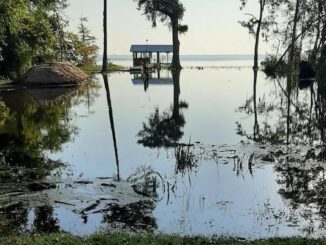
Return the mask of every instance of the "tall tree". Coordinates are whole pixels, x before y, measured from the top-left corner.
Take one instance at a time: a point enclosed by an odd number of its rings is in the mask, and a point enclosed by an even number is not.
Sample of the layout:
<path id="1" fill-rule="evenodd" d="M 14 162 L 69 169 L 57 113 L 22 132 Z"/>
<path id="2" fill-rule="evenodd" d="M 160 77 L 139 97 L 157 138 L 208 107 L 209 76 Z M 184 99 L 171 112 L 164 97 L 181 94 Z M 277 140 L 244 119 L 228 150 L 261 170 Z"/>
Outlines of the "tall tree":
<path id="1" fill-rule="evenodd" d="M 103 19 L 103 25 L 104 43 L 103 58 L 102 69 L 102 73 L 107 73 L 108 69 L 108 65 L 107 48 L 107 0 L 104 0 L 104 4 Z"/>
<path id="2" fill-rule="evenodd" d="M 253 91 L 253 97 L 255 117 L 254 132 L 254 138 L 256 141 L 256 138 L 259 134 L 259 130 L 257 112 L 257 83 L 259 64 L 258 65 L 259 53 L 259 46 L 262 29 L 266 31 L 268 30 L 269 22 L 268 20 L 264 20 L 264 14 L 266 6 L 273 3 L 273 0 L 259 0 L 259 16 L 258 18 L 256 17 L 252 14 L 247 13 L 250 17 L 251 18 L 247 21 L 241 21 L 240 23 L 243 27 L 248 28 L 250 34 L 254 35 L 255 39 L 254 54 L 254 64 L 253 68 L 254 72 Z M 246 5 L 248 0 L 240 0 L 241 4 L 240 10 L 244 9 Z M 264 35 L 266 37 L 267 37 L 265 33 Z"/>
<path id="3" fill-rule="evenodd" d="M 167 22 L 169 26 L 172 30 L 173 50 L 172 68 L 177 69 L 181 69 L 180 58 L 180 46 L 179 35 L 188 31 L 188 26 L 180 24 L 183 18 L 185 12 L 185 8 L 183 4 L 182 4 L 180 0 L 135 0 L 138 4 L 138 9 L 143 11 L 144 15 L 152 22 L 153 27 L 156 27 L 158 18 L 162 22 Z"/>
<path id="4" fill-rule="evenodd" d="M 79 29 L 79 44 L 77 47 L 77 54 L 81 57 L 79 63 L 78 61 L 78 66 L 82 67 L 86 69 L 90 69 L 95 66 L 96 66 L 96 60 L 98 52 L 99 47 L 95 45 L 95 40 L 97 39 L 93 36 L 92 36 L 88 28 L 86 27 L 85 22 L 87 22 L 88 21 L 86 17 L 81 17 L 80 19 L 80 23 L 78 27 Z"/>
<path id="5" fill-rule="evenodd" d="M 291 71 L 293 71 L 295 70 L 294 65 L 295 53 L 296 49 L 297 25 L 298 27 L 300 9 L 300 0 L 296 0 L 294 17 L 293 24 L 293 26 L 291 36 L 291 47 L 289 57 L 289 63 L 291 67 Z"/>
<path id="6" fill-rule="evenodd" d="M 283 0 L 259 0 L 259 16 L 257 17 L 254 15 L 249 13 L 245 14 L 251 17 L 246 21 L 240 21 L 240 23 L 243 27 L 248 28 L 250 34 L 254 35 L 255 39 L 254 54 L 254 64 L 253 69 L 257 71 L 259 67 L 258 62 L 259 49 L 260 39 L 261 36 L 265 38 L 266 42 L 268 39 L 268 32 L 270 32 L 270 27 L 275 24 L 274 17 L 276 10 L 280 5 Z M 246 7 L 248 0 L 240 0 L 241 4 L 240 10 L 242 10 Z M 268 10 L 268 14 L 265 14 L 266 10 Z"/>
<path id="7" fill-rule="evenodd" d="M 54 51 L 60 55 L 57 55 L 57 60 L 61 61 L 65 61 L 67 57 L 65 57 L 68 52 L 69 47 L 69 43 L 67 40 L 67 36 L 65 31 L 64 30 L 68 25 L 68 21 L 65 15 L 64 16 L 64 11 L 68 5 L 66 0 L 60 0 L 57 4 L 53 6 L 53 14 L 51 17 L 51 21 L 53 30 L 58 39 L 58 43 Z"/>

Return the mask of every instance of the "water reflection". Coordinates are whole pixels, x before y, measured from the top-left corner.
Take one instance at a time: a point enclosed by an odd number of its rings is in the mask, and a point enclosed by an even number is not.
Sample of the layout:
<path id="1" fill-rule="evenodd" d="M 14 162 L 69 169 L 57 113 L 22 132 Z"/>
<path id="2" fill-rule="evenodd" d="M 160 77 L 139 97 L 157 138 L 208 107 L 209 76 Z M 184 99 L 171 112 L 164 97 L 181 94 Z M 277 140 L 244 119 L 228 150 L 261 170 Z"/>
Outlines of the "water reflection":
<path id="1" fill-rule="evenodd" d="M 8 113 L 0 129 L 0 152 L 1 158 L 0 163 L 0 182 L 2 182 L 0 200 L 0 234 L 22 233 L 28 230 L 38 233 L 59 232 L 59 220 L 54 217 L 54 212 L 52 206 L 42 204 L 44 198 L 37 192 L 49 188 L 55 188 L 56 184 L 41 183 L 52 174 L 54 170 L 58 170 L 66 166 L 62 162 L 54 160 L 48 157 L 48 153 L 57 152 L 61 152 L 64 144 L 71 142 L 78 133 L 78 128 L 73 122 L 73 118 L 72 107 L 77 105 L 86 101 L 90 106 L 93 100 L 86 99 L 86 94 L 95 96 L 98 87 L 91 84 L 87 84 L 78 90 L 72 89 L 32 89 L 28 90 L 20 89 L 1 92 L 1 98 L 7 109 L 5 112 Z M 30 215 L 32 209 L 29 207 L 33 207 L 34 219 L 32 227 L 29 227 Z"/>
<path id="2" fill-rule="evenodd" d="M 322 224 L 326 217 L 324 207 L 324 165 L 319 161 L 326 161 L 326 152 L 323 148 L 326 103 L 322 78 L 305 90 L 298 90 L 298 81 L 289 84 L 287 78 L 271 80 L 263 79 L 260 72 L 252 73 L 252 70 L 183 70 L 181 75 L 178 71 L 169 72 L 173 86 L 154 86 L 151 80 L 145 81 L 146 93 L 130 84 L 130 74 L 113 74 L 103 78 L 105 85 L 97 99 L 98 90 L 75 91 L 72 95 L 47 99 L 39 92 L 27 93 L 24 99 L 16 105 L 18 99 L 23 97 L 12 91 L 2 95 L 9 111 L 0 130 L 1 152 L 14 167 L 0 170 L 2 185 L 0 199 L 0 233 L 5 234 L 6 229 L 16 232 L 22 231 L 43 232 L 70 231 L 79 235 L 92 233 L 99 229 L 123 231 L 139 231 L 176 232 L 187 235 L 206 234 L 227 234 L 250 238 L 257 238 L 273 236 L 300 235 L 308 220 L 316 220 L 316 225 Z M 59 178 L 54 190 L 42 192 L 52 194 L 45 197 L 38 192 L 29 190 L 22 180 L 34 178 L 41 188 L 51 169 L 59 169 L 60 162 L 51 161 L 49 152 L 59 152 L 59 158 L 72 165 L 76 171 L 68 180 Z M 246 98 L 246 94 L 250 95 L 240 112 L 233 112 Z M 234 123 L 238 119 L 238 131 L 243 137 L 234 136 Z M 29 193 L 22 199 L 13 198 L 17 193 Z M 112 172 L 117 173 L 119 181 L 109 177 Z M 113 140 L 114 151 L 106 151 Z M 15 168 L 19 158 L 23 167 Z M 116 160 L 116 164 L 107 164 L 111 158 Z M 117 94 L 112 102 L 112 91 Z M 223 76 L 231 79 L 223 82 Z M 188 101 L 182 102 L 181 95 Z M 216 82 L 217 77 L 222 79 Z"/>
<path id="3" fill-rule="evenodd" d="M 172 109 L 165 111 L 161 114 L 159 108 L 156 108 L 154 113 L 149 116 L 148 123 L 143 123 L 143 129 L 138 132 L 138 143 L 146 147 L 152 148 L 169 147 L 176 146 L 179 140 L 182 138 L 183 134 L 182 128 L 184 127 L 186 122 L 183 114 L 182 113 L 182 109 L 187 109 L 189 104 L 180 101 L 180 76 L 181 70 L 172 70 L 173 84 L 173 97 L 174 99 Z"/>
<path id="4" fill-rule="evenodd" d="M 238 134 L 242 135 L 249 139 L 262 143 L 281 144 L 310 144 L 322 137 L 316 130 L 317 128 L 321 129 L 318 122 L 321 114 L 317 112 L 320 107 L 320 96 L 316 97 L 317 84 L 313 83 L 305 90 L 299 90 L 299 80 L 297 76 L 290 73 L 286 79 L 275 78 L 269 82 L 274 84 L 274 89 L 269 92 L 269 96 L 264 95 L 255 99 L 255 91 L 252 99 L 247 100 L 244 106 L 239 107 L 239 112 L 244 112 L 249 115 L 254 115 L 254 129 L 252 134 L 246 132 L 240 122 L 237 123 L 238 127 Z M 258 118 L 263 118 L 262 127 L 258 127 Z"/>
<path id="5" fill-rule="evenodd" d="M 256 142 L 258 137 L 259 139 L 259 125 L 258 121 L 257 104 L 257 87 L 258 73 L 258 69 L 254 69 L 254 78 L 253 87 L 254 87 L 253 91 L 254 109 L 254 116 L 255 120 L 254 125 L 254 139 Z"/>
<path id="6" fill-rule="evenodd" d="M 54 211 L 53 207 L 46 205 L 47 206 L 36 207 L 34 213 L 35 217 L 34 218 L 33 226 L 32 230 L 36 233 L 58 233 L 60 230 L 59 222 L 58 218 L 54 218 Z"/>
<path id="7" fill-rule="evenodd" d="M 255 119 L 253 137 L 245 131 L 240 123 L 238 123 L 238 133 L 246 138 L 260 142 L 260 143 L 277 145 L 282 144 L 289 145 L 284 151 L 280 150 L 276 153 L 272 153 L 269 157 L 261 158 L 265 161 L 277 162 L 275 170 L 278 174 L 278 183 L 280 187 L 279 193 L 283 199 L 288 201 L 288 205 L 293 212 L 298 212 L 300 217 L 308 221 L 308 223 L 303 229 L 306 234 L 312 234 L 325 228 L 326 221 L 325 202 L 324 198 L 325 194 L 325 167 L 323 163 L 325 161 L 324 154 L 325 150 L 324 146 L 325 142 L 324 128 L 325 124 L 325 108 L 324 85 L 325 76 L 321 75 L 317 77 L 317 84 L 310 74 L 309 79 L 301 74 L 297 76 L 297 71 L 291 69 L 285 79 L 275 78 L 274 80 L 275 88 L 270 97 L 260 97 L 256 106 L 256 95 L 257 73 L 254 71 L 254 84 L 253 109 L 251 109 L 251 100 L 247 101 L 245 106 L 239 107 L 240 111 L 245 112 L 250 115 L 253 114 Z M 260 130 L 257 138 L 257 119 L 259 115 L 262 118 L 266 117 L 263 130 Z M 299 226 L 300 220 L 293 220 L 294 225 Z"/>
<path id="8" fill-rule="evenodd" d="M 140 201 L 142 202 L 133 203 L 128 205 L 122 206 L 115 204 L 111 204 L 107 209 L 104 218 L 103 222 L 109 225 L 110 230 L 115 229 L 119 231 L 124 230 L 124 231 L 135 232 L 144 231 L 148 232 L 156 230 L 158 226 L 155 218 L 151 214 L 155 208 L 155 203 L 152 201 Z"/>
<path id="9" fill-rule="evenodd" d="M 28 210 L 22 202 L 20 202 L 0 209 L 0 231 L 2 236 L 11 235 L 13 232 L 18 233 L 22 233 L 27 229 L 28 217 Z"/>
<path id="10" fill-rule="evenodd" d="M 173 85 L 173 78 L 171 78 L 171 74 L 169 70 L 165 70 L 157 69 L 157 70 L 149 72 L 148 76 L 144 76 L 144 74 L 140 73 L 134 73 L 133 76 L 132 83 L 136 86 L 140 85 L 144 85 L 144 90 L 146 93 L 150 85 L 152 86 L 159 85 Z"/>
<path id="11" fill-rule="evenodd" d="M 26 91 L 19 91 L 17 90 L 6 93 L 2 93 L 3 100 L 9 109 L 10 114 L 4 125 L 0 130 L 0 135 L 1 141 L 0 146 L 0 150 L 3 155 L 3 161 L 10 166 L 14 166 L 20 168 L 26 168 L 35 170 L 35 173 L 29 173 L 29 176 L 21 176 L 21 178 L 28 177 L 33 177 L 36 179 L 41 179 L 47 175 L 55 166 L 55 162 L 46 158 L 45 151 L 56 152 L 61 150 L 63 144 L 72 140 L 72 136 L 78 133 L 77 127 L 70 123 L 71 119 L 70 110 L 73 102 L 69 96 L 64 100 L 58 99 L 60 96 L 70 94 L 72 91 L 57 91 L 57 96 L 49 99 L 36 97 L 36 98 Z M 47 91 L 34 91 L 38 96 L 43 92 L 47 95 Z M 15 180 L 17 176 L 12 179 Z"/>
<path id="12" fill-rule="evenodd" d="M 119 159 L 117 143 L 116 135 L 115 130 L 114 120 L 113 115 L 113 111 L 111 99 L 110 91 L 107 74 L 103 74 L 103 80 L 105 85 L 107 100 L 108 107 L 109 109 L 109 113 L 110 123 L 112 135 L 113 140 L 115 157 L 117 170 L 117 179 L 120 180 L 120 172 Z"/>

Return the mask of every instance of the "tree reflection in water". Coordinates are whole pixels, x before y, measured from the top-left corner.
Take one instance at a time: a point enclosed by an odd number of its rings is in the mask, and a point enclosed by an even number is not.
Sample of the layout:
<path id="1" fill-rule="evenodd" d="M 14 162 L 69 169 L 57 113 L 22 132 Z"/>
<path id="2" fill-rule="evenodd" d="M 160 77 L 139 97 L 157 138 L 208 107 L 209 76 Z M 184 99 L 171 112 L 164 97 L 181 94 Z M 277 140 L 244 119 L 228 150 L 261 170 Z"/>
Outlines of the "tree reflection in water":
<path id="1" fill-rule="evenodd" d="M 41 206 L 43 207 L 39 207 L 35 208 L 35 216 L 33 225 L 34 227 L 34 232 L 39 233 L 57 233 L 60 231 L 59 220 L 56 218 L 54 218 L 54 212 L 53 207 L 49 206 Z"/>
<path id="2" fill-rule="evenodd" d="M 112 104 L 110 91 L 108 79 L 108 75 L 107 74 L 103 74 L 103 80 L 105 85 L 107 100 L 109 114 L 110 124 L 112 135 L 113 142 L 114 148 L 115 157 L 117 170 L 117 180 L 120 180 L 120 170 L 119 159 L 117 143 L 115 128 L 114 120 L 113 115 L 113 109 Z"/>
<path id="3" fill-rule="evenodd" d="M 116 229 L 119 231 L 123 230 L 135 232 L 144 231 L 148 232 L 153 231 L 158 228 L 156 220 L 152 215 L 152 213 L 155 208 L 155 202 L 151 200 L 143 201 L 123 206 L 119 206 L 118 204 L 110 204 L 106 211 L 108 211 L 104 215 L 104 222 L 109 224 L 110 228 Z"/>
<path id="4" fill-rule="evenodd" d="M 278 174 L 278 183 L 280 187 L 279 193 L 285 200 L 289 200 L 289 207 L 293 210 L 298 211 L 301 217 L 305 220 L 310 220 L 310 226 L 305 228 L 306 232 L 311 233 L 316 229 L 320 230 L 325 228 L 326 222 L 326 201 L 325 197 L 326 180 L 324 163 L 326 159 L 325 137 L 326 99 L 325 93 L 326 75 L 325 70 L 321 69 L 317 78 L 317 82 L 311 81 L 307 84 L 303 84 L 299 81 L 295 71 L 289 73 L 286 79 L 274 78 L 275 88 L 270 97 L 263 96 L 259 98 L 257 106 L 255 102 L 256 99 L 255 92 L 252 100 L 248 100 L 244 106 L 240 107 L 240 111 L 245 112 L 250 115 L 254 115 L 255 119 L 254 130 L 253 134 L 249 134 L 245 131 L 240 123 L 238 123 L 238 133 L 248 139 L 258 141 L 259 143 L 275 145 L 288 145 L 285 151 L 277 153 L 271 153 L 273 156 L 273 161 L 277 162 L 275 170 Z M 261 118 L 268 118 L 264 122 L 258 137 L 256 131 L 257 115 L 261 115 Z M 275 118 L 275 114 L 280 115 Z M 273 118 L 277 120 L 269 120 Z"/>
<path id="5" fill-rule="evenodd" d="M 72 141 L 74 136 L 78 133 L 78 129 L 73 123 L 71 109 L 72 107 L 81 103 L 86 103 L 90 104 L 95 101 L 87 99 L 87 94 L 91 96 L 95 96 L 98 90 L 97 86 L 92 87 L 93 84 L 88 84 L 77 90 L 71 89 L 43 89 L 17 90 L 1 92 L 1 97 L 9 111 L 9 113 L 0 129 L 0 182 L 2 183 L 1 192 L 0 215 L 0 233 L 5 234 L 18 233 L 27 230 L 28 217 L 30 210 L 29 203 L 16 202 L 6 197 L 14 193 L 18 195 L 29 189 L 30 183 L 42 181 L 55 170 L 64 166 L 61 162 L 55 161 L 47 157 L 47 152 L 57 152 L 62 150 L 63 144 Z M 30 205 L 34 208 L 34 223 L 31 229 L 35 232 L 55 232 L 59 231 L 58 221 L 54 216 L 53 207 L 48 206 Z"/>
<path id="6" fill-rule="evenodd" d="M 1 138 L 0 149 L 3 155 L 3 162 L 10 167 L 18 167 L 36 170 L 34 174 L 35 179 L 40 179 L 47 175 L 53 168 L 58 166 L 56 162 L 49 159 L 45 156 L 45 151 L 56 152 L 60 151 L 63 144 L 72 140 L 72 136 L 78 133 L 77 128 L 70 123 L 71 119 L 69 109 L 72 105 L 73 101 L 71 99 L 59 100 L 61 101 L 49 100 L 37 101 L 26 92 L 18 91 L 13 92 L 2 96 L 10 111 L 10 115 L 7 121 L 1 130 L 0 137 Z"/>
<path id="7" fill-rule="evenodd" d="M 188 104 L 184 101 L 180 101 L 180 76 L 181 70 L 172 70 L 172 75 L 174 88 L 173 93 L 173 105 L 169 111 L 165 111 L 161 115 L 158 107 L 155 111 L 149 118 L 148 122 L 143 124 L 143 129 L 138 134 L 138 143 L 149 148 L 172 148 L 174 152 L 175 164 L 175 170 L 173 178 L 162 178 L 162 176 L 151 168 L 143 167 L 137 170 L 135 174 L 130 177 L 130 180 L 134 181 L 135 187 L 150 196 L 153 196 L 159 199 L 163 198 L 166 193 L 167 197 L 167 204 L 169 202 L 171 195 L 176 195 L 177 183 L 179 183 L 179 173 L 183 179 L 187 173 L 188 175 L 189 182 L 191 186 L 191 174 L 195 172 L 199 165 L 199 158 L 194 151 L 194 144 L 193 146 L 189 140 L 189 144 L 181 143 L 179 142 L 182 138 L 184 134 L 182 130 L 186 123 L 182 110 L 188 108 Z M 157 193 L 158 187 L 160 187 L 161 193 Z M 141 172 L 146 173 L 141 175 Z"/>
<path id="8" fill-rule="evenodd" d="M 172 111 L 165 111 L 162 115 L 157 107 L 154 112 L 149 118 L 148 123 L 143 123 L 143 128 L 138 134 L 138 143 L 150 148 L 173 147 L 177 145 L 178 141 L 182 138 L 183 134 L 182 128 L 184 127 L 186 122 L 181 110 L 188 107 L 187 103 L 183 102 L 180 102 L 180 70 L 172 70 L 172 74 L 174 87 L 174 96 L 173 107 Z"/>
<path id="9" fill-rule="evenodd" d="M 187 109 L 188 105 L 186 102 L 180 101 L 180 80 L 181 70 L 172 70 L 173 86 L 173 105 L 171 108 L 172 111 L 163 112 L 161 116 L 158 107 L 155 111 L 149 118 L 148 124 L 143 123 L 143 128 L 138 134 L 139 139 L 138 143 L 146 147 L 155 148 L 159 148 L 166 147 L 164 148 L 175 147 L 176 167 L 176 173 L 184 171 L 188 166 L 191 169 L 195 165 L 191 158 L 193 157 L 190 151 L 190 145 L 186 150 L 184 145 L 178 143 L 183 136 L 182 128 L 184 127 L 186 122 L 183 114 L 182 113 L 182 109 Z"/>
<path id="10" fill-rule="evenodd" d="M 22 233 L 27 229 L 28 217 L 28 210 L 25 205 L 21 202 L 10 206 L 1 208 L 0 211 L 0 232 L 2 236 L 10 235 L 14 232 L 15 233 Z"/>

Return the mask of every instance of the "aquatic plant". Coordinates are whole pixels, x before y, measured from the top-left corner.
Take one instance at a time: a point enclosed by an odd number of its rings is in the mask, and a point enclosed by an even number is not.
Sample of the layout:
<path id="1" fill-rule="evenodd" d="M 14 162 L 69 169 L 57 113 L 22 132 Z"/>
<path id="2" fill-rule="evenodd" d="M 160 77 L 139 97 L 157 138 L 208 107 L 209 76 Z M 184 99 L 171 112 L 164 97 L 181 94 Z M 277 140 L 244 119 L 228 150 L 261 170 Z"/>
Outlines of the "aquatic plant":
<path id="1" fill-rule="evenodd" d="M 193 153 L 191 149 L 194 146 L 192 146 L 189 141 L 189 144 L 185 146 L 184 145 L 180 145 L 175 148 L 175 157 L 176 161 L 175 172 L 176 174 L 181 173 L 183 176 L 187 171 L 190 172 L 197 167 L 198 167 L 198 158 L 197 158 L 195 153 Z"/>

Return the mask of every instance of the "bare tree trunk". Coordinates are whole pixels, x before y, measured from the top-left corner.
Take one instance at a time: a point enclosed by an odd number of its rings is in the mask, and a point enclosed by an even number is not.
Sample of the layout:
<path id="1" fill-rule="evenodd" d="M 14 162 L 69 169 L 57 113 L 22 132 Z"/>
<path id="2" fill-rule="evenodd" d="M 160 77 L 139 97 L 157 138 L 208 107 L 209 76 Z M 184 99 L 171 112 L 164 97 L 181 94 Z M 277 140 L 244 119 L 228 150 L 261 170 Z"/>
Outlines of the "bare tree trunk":
<path id="1" fill-rule="evenodd" d="M 257 27 L 255 39 L 255 46 L 254 61 L 254 65 L 253 69 L 256 70 L 258 70 L 259 66 L 258 64 L 259 46 L 260 37 L 261 29 L 262 22 L 263 16 L 265 5 L 265 0 L 260 0 L 260 14 Z"/>
<path id="2" fill-rule="evenodd" d="M 180 62 L 180 48 L 179 33 L 178 26 L 179 28 L 179 23 L 177 18 L 171 18 L 172 26 L 173 45 L 173 55 L 172 64 L 172 68 L 177 69 L 182 69 Z"/>
<path id="3" fill-rule="evenodd" d="M 322 18 L 321 14 L 323 10 L 322 7 L 321 2 L 318 2 L 318 16 L 317 31 L 316 37 L 313 50 L 312 57 L 311 57 L 313 65 L 316 66 L 317 64 L 317 56 L 319 49 L 319 45 L 318 45 L 320 40 L 321 32 L 321 24 Z"/>
<path id="4" fill-rule="evenodd" d="M 287 111 L 287 144 L 291 143 L 290 142 L 290 137 L 291 129 L 290 125 L 291 121 L 291 114 L 290 116 L 291 110 L 291 104 L 290 102 L 292 89 L 295 83 L 297 75 L 296 74 L 297 67 L 295 65 L 295 53 L 296 47 L 297 35 L 296 34 L 298 21 L 300 4 L 300 0 L 296 0 L 296 6 L 294 18 L 292 34 L 291 45 L 290 53 L 289 58 L 289 70 L 287 82 L 287 92 L 288 96 Z"/>
<path id="5" fill-rule="evenodd" d="M 291 86 L 288 81 L 288 86 L 287 91 L 288 95 L 287 96 L 287 137 L 286 142 L 288 146 L 290 144 L 290 140 L 291 126 L 290 128 L 291 120 L 291 114 L 290 116 L 291 108 Z"/>
<path id="6" fill-rule="evenodd" d="M 102 73 L 107 73 L 108 69 L 107 60 L 108 60 L 107 55 L 107 0 L 104 0 L 104 4 L 103 19 L 103 24 L 104 42 L 103 58 L 102 69 Z"/>
<path id="7" fill-rule="evenodd" d="M 294 68 L 294 60 L 296 44 L 296 39 L 297 41 L 296 34 L 298 21 L 299 13 L 300 4 L 300 0 L 297 0 L 296 2 L 296 6 L 294 18 L 293 28 L 292 32 L 291 47 L 289 60 L 289 64 Z"/>

